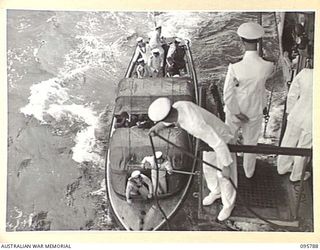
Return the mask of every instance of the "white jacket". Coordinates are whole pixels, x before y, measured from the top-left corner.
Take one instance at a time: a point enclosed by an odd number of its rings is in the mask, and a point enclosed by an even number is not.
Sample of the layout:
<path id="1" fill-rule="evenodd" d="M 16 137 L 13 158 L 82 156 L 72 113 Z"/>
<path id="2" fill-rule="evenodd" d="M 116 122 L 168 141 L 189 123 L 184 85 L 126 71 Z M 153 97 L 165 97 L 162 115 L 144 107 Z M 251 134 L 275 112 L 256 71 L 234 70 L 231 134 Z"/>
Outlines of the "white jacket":
<path id="1" fill-rule="evenodd" d="M 233 64 L 229 64 L 224 86 L 224 92 L 225 112 L 234 115 L 241 113 L 245 114 L 250 120 L 255 120 L 262 117 L 264 108 L 267 104 L 267 100 L 265 86 L 266 79 L 272 74 L 274 68 L 273 63 L 266 61 L 258 55 L 258 51 L 246 51 L 243 58 L 240 62 Z"/>
<path id="2" fill-rule="evenodd" d="M 313 97 L 312 99 L 313 89 L 313 69 L 305 68 L 299 72 L 294 79 L 290 87 L 287 98 L 287 112 L 289 114 L 287 119 L 293 123 L 297 126 L 308 132 L 312 133 L 312 105 Z"/>
<path id="3" fill-rule="evenodd" d="M 210 147 L 214 149 L 217 154 L 218 159 L 223 166 L 229 166 L 233 161 L 230 152 L 226 144 L 228 142 L 234 137 L 229 127 L 213 114 L 191 102 L 187 101 L 178 101 L 173 104 L 173 106 L 178 112 L 178 118 L 177 122 L 180 127 L 185 130 L 190 134 L 197 138 L 198 138 L 207 143 Z"/>

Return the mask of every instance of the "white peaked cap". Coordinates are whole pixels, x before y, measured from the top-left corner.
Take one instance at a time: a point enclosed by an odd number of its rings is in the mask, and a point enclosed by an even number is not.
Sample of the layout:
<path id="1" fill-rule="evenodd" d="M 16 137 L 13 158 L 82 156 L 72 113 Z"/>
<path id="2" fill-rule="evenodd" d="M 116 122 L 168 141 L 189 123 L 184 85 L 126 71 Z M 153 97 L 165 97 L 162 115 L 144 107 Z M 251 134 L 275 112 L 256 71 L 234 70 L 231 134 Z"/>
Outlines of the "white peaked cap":
<path id="1" fill-rule="evenodd" d="M 154 48 L 153 50 L 152 48 L 152 53 L 160 53 L 160 50 L 158 48 Z"/>
<path id="2" fill-rule="evenodd" d="M 142 173 L 138 170 L 136 170 L 132 172 L 131 177 L 134 178 L 140 175 Z"/>
<path id="3" fill-rule="evenodd" d="M 252 40 L 261 38 L 264 34 L 264 30 L 262 26 L 260 24 L 252 22 L 248 22 L 240 25 L 237 31 L 237 33 L 239 36 L 249 40 Z"/>
<path id="4" fill-rule="evenodd" d="M 179 43 L 181 43 L 183 41 L 179 38 L 175 38 L 175 41 Z"/>
<path id="5" fill-rule="evenodd" d="M 155 151 L 155 155 L 157 159 L 161 158 L 162 154 L 162 152 L 161 151 L 157 151 L 156 153 Z"/>
<path id="6" fill-rule="evenodd" d="M 138 37 L 136 40 L 136 42 L 140 42 L 144 40 L 143 39 L 142 37 Z"/>
<path id="7" fill-rule="evenodd" d="M 152 102 L 148 109 L 148 115 L 149 117 L 152 121 L 157 122 L 163 120 L 169 113 L 171 109 L 171 102 L 169 98 L 165 97 L 161 97 Z"/>

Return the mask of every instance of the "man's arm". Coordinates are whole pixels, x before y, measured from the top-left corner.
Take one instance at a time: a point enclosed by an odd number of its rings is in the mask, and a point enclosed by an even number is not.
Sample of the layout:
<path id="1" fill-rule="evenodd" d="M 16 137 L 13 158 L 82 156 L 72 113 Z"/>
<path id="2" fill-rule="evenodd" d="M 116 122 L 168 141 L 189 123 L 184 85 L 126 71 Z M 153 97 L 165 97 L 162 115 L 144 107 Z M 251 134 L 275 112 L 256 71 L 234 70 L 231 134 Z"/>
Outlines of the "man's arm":
<path id="1" fill-rule="evenodd" d="M 224 86 L 223 92 L 223 96 L 224 102 L 226 106 L 231 113 L 231 114 L 235 115 L 240 113 L 240 108 L 238 102 L 236 98 L 235 91 L 235 82 L 237 81 L 234 74 L 232 66 L 232 64 L 229 64 L 229 65 L 225 81 Z"/>
<path id="2" fill-rule="evenodd" d="M 237 80 L 233 71 L 232 64 L 229 64 L 229 65 L 224 85 L 223 96 L 224 102 L 227 108 L 231 113 L 231 114 L 236 116 L 237 118 L 243 122 L 248 122 L 249 118 L 244 114 L 240 112 L 240 108 L 238 102 L 236 98 L 235 90 L 236 84 L 239 84 Z"/>
<path id="3" fill-rule="evenodd" d="M 140 54 L 140 52 L 138 47 L 137 45 L 133 59 L 133 62 L 136 62 Z"/>
<path id="4" fill-rule="evenodd" d="M 287 98 L 287 113 L 290 113 L 295 104 L 299 98 L 300 96 L 300 81 L 301 73 L 303 72 L 300 72 L 293 80 L 288 93 Z"/>
<path id="5" fill-rule="evenodd" d="M 206 123 L 204 122 L 200 122 L 198 127 L 194 130 L 192 135 L 202 140 L 208 144 L 216 153 L 219 160 L 220 166 L 229 166 L 233 161 L 229 150 L 226 144 L 222 139 L 217 133 L 215 129 Z"/>
<path id="6" fill-rule="evenodd" d="M 149 134 L 152 135 L 153 133 L 154 132 L 159 133 L 159 132 L 168 127 L 172 125 L 173 124 L 169 124 L 164 122 L 159 122 L 156 124 L 151 128 L 150 127 Z"/>
<path id="7" fill-rule="evenodd" d="M 126 199 L 128 203 L 132 203 L 132 200 L 130 196 L 131 187 L 131 183 L 130 185 L 129 180 L 126 187 Z"/>
<path id="8" fill-rule="evenodd" d="M 152 183 L 150 179 L 146 176 L 142 174 L 141 173 L 141 177 L 142 177 L 144 182 L 148 185 L 148 189 L 149 193 L 148 197 L 150 198 L 152 197 L 153 189 Z"/>

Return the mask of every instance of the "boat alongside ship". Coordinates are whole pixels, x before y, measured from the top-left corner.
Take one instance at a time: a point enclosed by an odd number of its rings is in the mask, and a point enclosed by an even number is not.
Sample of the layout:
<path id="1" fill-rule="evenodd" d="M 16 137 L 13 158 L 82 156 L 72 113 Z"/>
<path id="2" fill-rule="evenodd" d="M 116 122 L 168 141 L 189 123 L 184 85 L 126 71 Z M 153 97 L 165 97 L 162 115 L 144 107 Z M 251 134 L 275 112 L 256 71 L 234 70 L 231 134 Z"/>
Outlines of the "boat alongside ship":
<path id="1" fill-rule="evenodd" d="M 168 97 L 173 102 L 180 100 L 186 100 L 191 101 L 205 108 L 205 92 L 199 87 L 190 48 L 189 42 L 185 41 L 182 46 L 185 50 L 186 72 L 179 77 L 137 78 L 134 75 L 136 63 L 131 59 L 124 79 L 119 82 L 112 124 L 109 137 L 110 143 L 106 159 L 106 177 L 107 195 L 116 219 L 125 230 L 159 230 L 172 219 L 181 207 L 186 197 L 197 197 L 194 208 L 198 210 L 199 230 L 209 230 L 216 225 L 215 216 L 220 209 L 218 203 L 208 207 L 202 207 L 202 199 L 207 191 L 204 185 L 201 164 L 194 159 L 201 156 L 201 151 L 207 146 L 199 144 L 184 131 L 178 128 L 170 128 L 161 132 L 161 136 L 194 156 L 187 155 L 175 147 L 158 137 L 153 138 L 155 149 L 170 157 L 173 161 L 174 169 L 178 171 L 171 175 L 167 175 L 168 190 L 167 194 L 155 195 L 152 199 L 144 200 L 138 198 L 134 199 L 132 204 L 126 203 L 125 190 L 127 181 L 133 171 L 138 170 L 150 177 L 150 169 L 142 168 L 140 162 L 145 156 L 154 155 L 148 133 L 148 128 L 142 128 L 136 125 L 123 128 L 117 128 L 116 124 L 122 113 L 127 112 L 132 117 L 147 117 L 147 110 L 152 101 L 159 97 Z M 245 179 L 240 162 L 239 167 L 238 198 L 232 215 L 225 223 L 227 229 L 234 230 L 259 231 L 259 227 L 267 231 L 313 231 L 313 191 L 312 180 L 293 183 L 289 181 L 288 176 L 278 176 L 276 169 L 276 155 L 283 154 L 311 156 L 313 150 L 298 148 L 283 148 L 275 146 L 261 144 L 257 146 L 241 145 L 229 145 L 231 152 L 239 152 L 256 153 L 268 156 L 258 159 L 256 173 L 252 180 Z M 280 55 L 284 52 L 284 33 L 291 32 L 285 24 L 289 19 L 298 21 L 298 16 L 292 17 L 293 13 L 282 13 L 278 14 L 275 22 L 277 26 Z M 309 31 L 314 25 L 314 13 L 301 12 L 297 14 L 305 15 L 306 19 L 305 25 Z M 298 62 L 294 74 L 298 73 L 304 66 L 301 62 L 306 61 L 303 54 L 297 57 Z M 313 34 L 309 41 L 308 53 L 314 53 L 309 49 L 314 47 Z M 198 184 L 197 192 L 192 194 L 188 190 Z M 285 127 L 286 117 L 283 115 L 282 131 Z M 283 71 L 289 71 L 285 64 L 281 64 Z M 214 98 L 221 100 L 219 93 L 215 93 Z M 312 159 L 307 167 L 312 170 Z M 223 115 L 220 110 L 219 118 L 223 119 Z M 192 181 L 195 174 L 197 181 Z M 237 161 L 242 162 L 241 156 Z"/>

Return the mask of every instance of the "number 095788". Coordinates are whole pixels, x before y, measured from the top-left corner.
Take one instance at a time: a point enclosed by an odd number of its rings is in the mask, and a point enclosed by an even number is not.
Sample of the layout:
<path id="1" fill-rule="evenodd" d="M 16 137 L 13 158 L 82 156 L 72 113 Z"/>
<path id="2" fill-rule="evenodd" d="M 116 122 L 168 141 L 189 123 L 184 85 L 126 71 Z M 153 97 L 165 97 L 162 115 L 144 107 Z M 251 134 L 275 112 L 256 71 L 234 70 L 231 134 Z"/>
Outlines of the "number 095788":
<path id="1" fill-rule="evenodd" d="M 314 248 L 318 248 L 319 247 L 318 244 L 300 244 L 300 248 L 307 249 Z"/>

